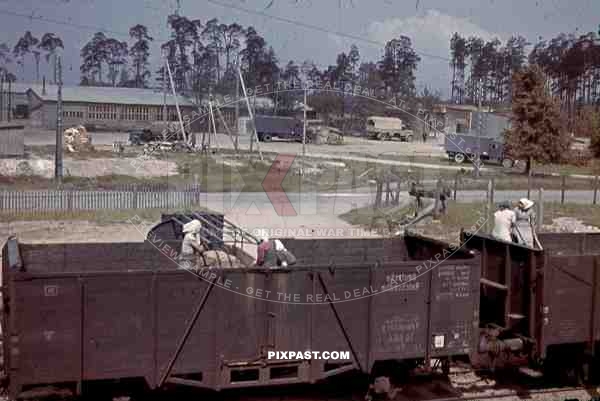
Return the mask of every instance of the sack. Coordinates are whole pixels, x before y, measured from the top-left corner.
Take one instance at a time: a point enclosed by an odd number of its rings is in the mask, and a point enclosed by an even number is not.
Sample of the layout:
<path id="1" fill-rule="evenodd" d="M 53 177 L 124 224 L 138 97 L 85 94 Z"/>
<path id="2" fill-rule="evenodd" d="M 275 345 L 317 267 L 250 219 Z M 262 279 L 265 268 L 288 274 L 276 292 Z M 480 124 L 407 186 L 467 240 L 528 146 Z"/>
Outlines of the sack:
<path id="1" fill-rule="evenodd" d="M 281 251 L 276 251 L 278 261 L 278 265 L 281 265 L 283 262 L 287 262 L 287 266 L 291 266 L 295 264 L 296 264 L 297 261 L 295 257 L 292 253 L 287 250 L 283 250 Z"/>

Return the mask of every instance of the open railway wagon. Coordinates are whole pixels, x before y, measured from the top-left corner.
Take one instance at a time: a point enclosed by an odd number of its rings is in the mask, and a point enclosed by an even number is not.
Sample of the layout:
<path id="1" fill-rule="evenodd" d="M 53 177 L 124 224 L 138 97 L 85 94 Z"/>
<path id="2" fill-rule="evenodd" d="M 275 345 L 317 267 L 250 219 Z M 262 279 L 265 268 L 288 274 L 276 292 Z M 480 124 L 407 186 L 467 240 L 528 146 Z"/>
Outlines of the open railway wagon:
<path id="1" fill-rule="evenodd" d="M 84 396 L 94 384 L 133 379 L 152 389 L 169 384 L 188 385 L 215 390 L 312 382 L 353 370 L 370 373 L 394 359 L 429 367 L 431 359 L 446 361 L 450 356 L 469 355 L 478 344 L 479 274 L 480 261 L 475 252 L 458 250 L 432 270 L 428 258 L 446 245 L 432 242 L 421 247 L 425 239 L 335 239 L 315 240 L 281 239 L 299 261 L 293 269 L 215 268 L 194 273 L 178 267 L 172 258 L 181 241 L 170 240 L 129 243 L 25 244 L 12 236 L 3 248 L 4 352 L 10 397 L 24 397 L 42 386 L 62 387 Z M 269 360 L 268 351 L 308 351 L 348 351 L 349 360 L 317 359 Z"/>
<path id="2" fill-rule="evenodd" d="M 461 236 L 462 247 L 481 252 L 481 297 L 480 316 L 483 329 L 480 349 L 485 348 L 501 363 L 511 363 L 510 359 L 525 352 L 527 364 L 539 370 L 521 369 L 525 373 L 537 375 L 542 373 L 549 377 L 578 382 L 599 380 L 600 304 L 600 276 L 598 271 L 600 258 L 600 234 L 590 233 L 539 233 L 538 237 L 543 249 L 532 249 L 512 243 L 503 242 L 486 235 L 463 232 Z M 495 347 L 497 340 L 504 338 L 520 338 L 523 344 L 513 343 L 513 349 Z"/>

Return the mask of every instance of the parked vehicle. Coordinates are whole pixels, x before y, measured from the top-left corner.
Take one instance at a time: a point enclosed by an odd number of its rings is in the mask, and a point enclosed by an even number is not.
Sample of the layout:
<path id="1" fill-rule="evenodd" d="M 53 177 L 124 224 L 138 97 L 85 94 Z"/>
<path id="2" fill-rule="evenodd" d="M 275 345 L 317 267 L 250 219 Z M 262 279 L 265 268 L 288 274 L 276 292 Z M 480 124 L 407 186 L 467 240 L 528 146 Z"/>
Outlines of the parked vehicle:
<path id="1" fill-rule="evenodd" d="M 481 137 L 471 134 L 455 134 L 445 134 L 444 149 L 449 158 L 460 165 L 467 160 L 476 160 L 479 147 L 480 151 L 480 156 L 482 161 L 488 161 L 494 163 L 501 163 L 504 168 L 511 168 L 515 162 L 504 154 L 504 145 L 501 138 Z"/>
<path id="2" fill-rule="evenodd" d="M 128 131 L 129 135 L 129 143 L 134 146 L 147 145 L 152 145 L 164 150 L 176 150 L 189 147 L 183 143 L 182 139 L 176 139 L 174 133 L 167 137 L 167 141 L 164 140 L 162 131 L 156 131 L 149 129 L 136 129 Z M 187 132 L 185 133 L 190 139 L 191 147 L 194 147 L 196 143 L 196 138 L 194 134 Z"/>
<path id="3" fill-rule="evenodd" d="M 303 130 L 303 122 L 300 120 L 293 117 L 270 116 L 266 115 L 256 115 L 254 119 L 258 141 L 269 142 L 274 138 L 285 139 L 302 140 Z M 247 131 L 252 132 L 252 128 L 250 125 Z M 252 124 L 252 122 L 248 120 L 248 124 Z"/>
<path id="4" fill-rule="evenodd" d="M 151 142 L 156 141 L 160 141 L 163 139 L 161 133 L 156 133 L 149 129 L 136 129 L 128 131 L 129 137 L 129 143 L 132 145 L 137 146 L 145 144 Z"/>
<path id="5" fill-rule="evenodd" d="M 366 129 L 368 138 L 382 140 L 390 140 L 397 138 L 403 141 L 411 142 L 414 137 L 413 131 L 407 128 L 402 120 L 398 118 L 370 116 L 366 122 Z"/>

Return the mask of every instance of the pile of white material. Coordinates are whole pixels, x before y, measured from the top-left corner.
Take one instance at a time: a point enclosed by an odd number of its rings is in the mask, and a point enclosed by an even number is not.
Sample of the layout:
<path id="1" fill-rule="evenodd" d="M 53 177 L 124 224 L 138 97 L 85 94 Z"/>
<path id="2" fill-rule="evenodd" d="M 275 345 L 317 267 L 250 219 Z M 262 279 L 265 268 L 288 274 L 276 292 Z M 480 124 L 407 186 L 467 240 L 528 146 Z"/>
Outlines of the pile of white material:
<path id="1" fill-rule="evenodd" d="M 92 177 L 112 175 L 123 175 L 139 177 L 159 177 L 168 175 L 173 176 L 179 174 L 176 162 L 156 159 L 126 158 L 94 158 L 79 160 L 65 158 L 63 163 L 65 176 Z M 54 174 L 54 161 L 50 159 L 35 158 L 33 157 L 28 159 L 0 159 L 0 175 L 7 176 L 39 176 L 47 178 L 52 178 Z"/>
<path id="2" fill-rule="evenodd" d="M 542 231 L 549 232 L 567 232 L 571 233 L 592 232 L 600 232 L 600 228 L 593 226 L 584 224 L 581 220 L 571 217 L 562 217 L 553 219 L 552 225 L 542 225 Z"/>
<path id="3" fill-rule="evenodd" d="M 93 150 L 91 143 L 91 137 L 87 131 L 84 126 L 80 125 L 79 126 L 66 129 L 64 132 L 64 148 L 70 152 L 73 153 L 85 150 Z"/>

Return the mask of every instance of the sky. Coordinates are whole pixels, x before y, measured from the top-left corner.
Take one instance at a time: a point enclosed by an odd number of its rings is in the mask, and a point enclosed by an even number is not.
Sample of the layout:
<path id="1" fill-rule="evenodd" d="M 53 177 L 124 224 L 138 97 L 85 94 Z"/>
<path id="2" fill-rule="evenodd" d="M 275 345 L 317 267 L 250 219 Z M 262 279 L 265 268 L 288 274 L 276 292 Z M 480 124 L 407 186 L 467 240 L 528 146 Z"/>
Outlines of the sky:
<path id="1" fill-rule="evenodd" d="M 312 60 L 322 68 L 334 63 L 338 54 L 356 43 L 361 54 L 361 61 L 376 61 L 382 56 L 384 43 L 401 35 L 410 36 L 414 49 L 422 56 L 417 73 L 417 90 L 426 86 L 447 95 L 450 87 L 449 40 L 453 33 L 457 32 L 464 36 L 476 35 L 486 39 L 497 37 L 503 42 L 512 35 L 521 34 L 534 44 L 540 38 L 549 39 L 562 32 L 579 34 L 597 30 L 600 23 L 600 0 L 180 0 L 180 13 L 203 22 L 216 17 L 222 23 L 237 22 L 245 27 L 253 25 L 274 49 L 282 66 L 290 60 L 300 63 L 305 60 Z M 0 43 L 6 42 L 11 48 L 27 29 L 39 38 L 46 32 L 54 32 L 64 40 L 63 65 L 65 86 L 79 83 L 79 51 L 95 32 L 104 31 L 106 35 L 133 43 L 128 37 L 129 28 L 139 23 L 147 26 L 155 40 L 152 46 L 153 72 L 159 62 L 159 45 L 170 38 L 165 17 L 176 9 L 177 0 L 0 0 Z M 35 78 L 34 63 L 30 60 L 24 71 L 17 70 L 18 81 L 31 83 Z M 40 74 L 50 76 L 50 69 L 42 59 Z M 301 25 L 303 24 L 320 27 L 329 32 Z"/>

